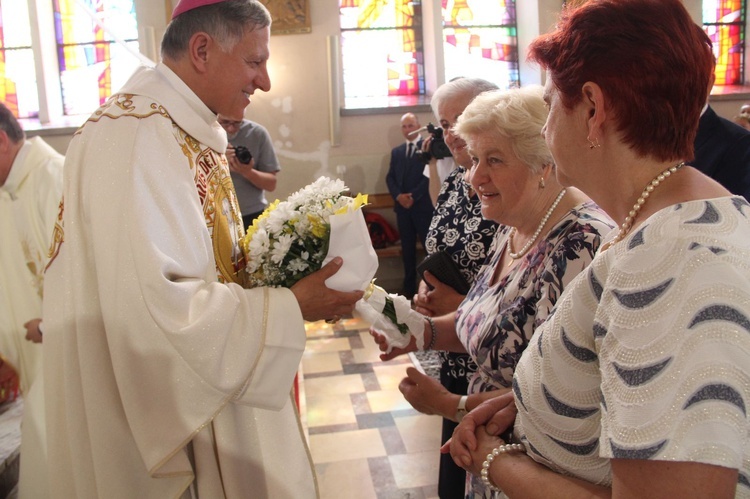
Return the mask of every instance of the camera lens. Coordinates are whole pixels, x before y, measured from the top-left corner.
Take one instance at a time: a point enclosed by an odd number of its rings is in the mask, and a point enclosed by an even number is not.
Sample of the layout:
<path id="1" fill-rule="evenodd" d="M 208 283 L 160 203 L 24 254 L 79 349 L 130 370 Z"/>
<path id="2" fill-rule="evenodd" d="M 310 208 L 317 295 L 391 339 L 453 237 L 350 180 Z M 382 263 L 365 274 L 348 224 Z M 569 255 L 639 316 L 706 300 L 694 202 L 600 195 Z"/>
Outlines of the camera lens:
<path id="1" fill-rule="evenodd" d="M 235 155 L 240 163 L 249 164 L 252 159 L 252 155 L 246 147 L 242 146 L 235 146 Z"/>

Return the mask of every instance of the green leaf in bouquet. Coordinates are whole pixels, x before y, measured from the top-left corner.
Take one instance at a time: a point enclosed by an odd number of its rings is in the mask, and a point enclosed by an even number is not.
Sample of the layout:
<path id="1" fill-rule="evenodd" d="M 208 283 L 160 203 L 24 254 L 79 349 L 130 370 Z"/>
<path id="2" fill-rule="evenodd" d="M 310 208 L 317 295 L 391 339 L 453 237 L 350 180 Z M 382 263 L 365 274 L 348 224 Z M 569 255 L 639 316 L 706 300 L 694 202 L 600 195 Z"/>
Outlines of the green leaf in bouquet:
<path id="1" fill-rule="evenodd" d="M 409 334 L 409 330 L 407 325 L 402 323 L 397 322 L 397 318 L 394 304 L 391 298 L 386 298 L 384 307 L 382 313 L 395 324 L 401 334 L 405 335 Z"/>

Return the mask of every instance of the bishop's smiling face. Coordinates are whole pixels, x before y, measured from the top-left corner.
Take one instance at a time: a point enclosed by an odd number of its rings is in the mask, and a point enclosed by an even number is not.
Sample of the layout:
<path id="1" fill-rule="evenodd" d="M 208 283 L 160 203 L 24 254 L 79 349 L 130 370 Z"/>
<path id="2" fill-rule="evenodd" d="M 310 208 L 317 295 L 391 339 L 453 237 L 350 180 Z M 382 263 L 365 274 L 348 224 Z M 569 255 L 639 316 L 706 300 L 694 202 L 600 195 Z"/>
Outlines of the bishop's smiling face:
<path id="1" fill-rule="evenodd" d="M 250 104 L 250 96 L 258 89 L 266 92 L 270 90 L 271 84 L 267 68 L 269 53 L 270 27 L 265 27 L 247 31 L 231 50 L 225 51 L 217 44 L 213 44 L 210 51 L 208 74 L 212 82 L 212 91 L 206 104 L 214 113 L 226 116 L 242 116 L 246 107 Z"/>

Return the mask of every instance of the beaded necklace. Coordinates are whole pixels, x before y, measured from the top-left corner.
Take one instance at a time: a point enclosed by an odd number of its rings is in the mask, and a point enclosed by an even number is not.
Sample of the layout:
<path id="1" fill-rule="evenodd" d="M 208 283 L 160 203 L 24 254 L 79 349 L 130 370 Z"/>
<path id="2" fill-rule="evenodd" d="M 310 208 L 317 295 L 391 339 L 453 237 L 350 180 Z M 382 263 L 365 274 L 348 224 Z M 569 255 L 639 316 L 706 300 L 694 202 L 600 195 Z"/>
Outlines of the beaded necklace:
<path id="1" fill-rule="evenodd" d="M 647 185 L 626 217 L 620 228 L 616 237 L 611 241 L 602 246 L 601 251 L 605 250 L 622 240 L 629 232 L 632 228 L 635 220 L 642 207 L 655 189 L 658 186 L 667 178 L 684 166 L 686 162 L 682 161 L 681 162 L 668 168 L 659 174 Z"/>
<path id="2" fill-rule="evenodd" d="M 529 241 L 523 246 L 519 252 L 515 253 L 513 252 L 512 241 L 517 231 L 514 226 L 511 230 L 506 245 L 508 256 L 512 259 L 508 266 L 512 264 L 514 260 L 519 259 L 528 252 L 540 234 L 544 226 L 566 193 L 566 189 L 563 188 L 542 219 L 536 230 Z"/>

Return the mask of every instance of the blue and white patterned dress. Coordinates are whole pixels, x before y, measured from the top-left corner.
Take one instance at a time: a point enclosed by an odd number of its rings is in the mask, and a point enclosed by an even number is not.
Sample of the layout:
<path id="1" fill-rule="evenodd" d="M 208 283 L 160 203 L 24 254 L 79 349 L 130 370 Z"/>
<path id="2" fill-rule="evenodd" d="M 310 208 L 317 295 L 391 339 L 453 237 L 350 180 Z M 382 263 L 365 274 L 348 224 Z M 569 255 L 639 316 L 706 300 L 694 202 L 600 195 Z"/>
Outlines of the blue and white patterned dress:
<path id="1" fill-rule="evenodd" d="M 471 194 L 471 189 L 464 179 L 465 170 L 458 165 L 448 176 L 441 189 L 426 240 L 426 251 L 428 255 L 442 250 L 450 255 L 459 268 L 467 283 L 472 284 L 481 266 L 485 261 L 498 226 L 496 222 L 484 219 L 481 213 L 481 204 L 477 196 Z M 476 367 L 465 354 L 452 354 L 445 352 L 440 352 L 444 367 L 443 374 L 450 378 L 463 381 L 458 391 L 452 392 L 465 394 L 468 378 Z"/>
<path id="2" fill-rule="evenodd" d="M 524 256 L 516 267 L 493 285 L 491 281 L 508 239 L 509 228 L 498 231 L 486 262 L 482 267 L 471 290 L 457 311 L 456 326 L 458 336 L 478 367 L 469 387 L 470 394 L 510 387 L 516 366 L 536 327 L 546 320 L 566 286 L 590 264 L 601 243 L 603 236 L 612 231 L 614 225 L 607 215 L 592 201 L 577 206 L 563 216 L 541 240 Z M 467 487 L 467 498 L 493 497 L 477 477 L 470 476 L 471 487 Z"/>
<path id="3" fill-rule="evenodd" d="M 470 187 L 464 179 L 465 169 L 458 165 L 448 176 L 442 185 L 426 240 L 426 252 L 430 254 L 440 251 L 446 252 L 454 261 L 469 284 L 473 283 L 476 275 L 486 257 L 495 235 L 498 223 L 484 219 L 481 213 L 481 204 L 477 196 L 472 194 Z M 442 385 L 453 394 L 467 394 L 469 377 L 476 371 L 476 366 L 471 360 L 470 356 L 461 353 L 439 352 L 441 358 L 440 379 Z M 441 454 L 440 459 L 439 496 L 444 499 L 450 499 L 462 496 L 466 472 L 455 464 L 449 454 Z M 452 420 L 443 419 L 441 443 L 445 443 L 451 437 L 456 425 Z"/>
<path id="4" fill-rule="evenodd" d="M 750 425 L 747 418 L 750 401 L 750 204 L 739 196 L 686 202 L 666 208 L 649 217 L 635 233 L 598 255 L 587 270 L 571 283 L 550 320 L 537 330 L 516 371 L 513 385 L 518 409 L 515 431 L 526 445 L 529 455 L 556 471 L 599 484 L 611 484 L 610 458 L 701 462 L 740 470 L 736 497 L 750 497 Z"/>

